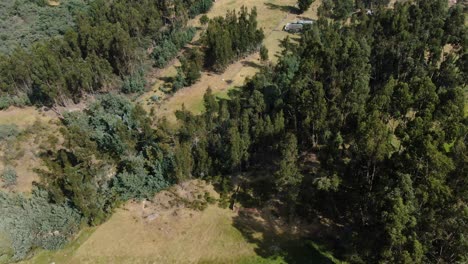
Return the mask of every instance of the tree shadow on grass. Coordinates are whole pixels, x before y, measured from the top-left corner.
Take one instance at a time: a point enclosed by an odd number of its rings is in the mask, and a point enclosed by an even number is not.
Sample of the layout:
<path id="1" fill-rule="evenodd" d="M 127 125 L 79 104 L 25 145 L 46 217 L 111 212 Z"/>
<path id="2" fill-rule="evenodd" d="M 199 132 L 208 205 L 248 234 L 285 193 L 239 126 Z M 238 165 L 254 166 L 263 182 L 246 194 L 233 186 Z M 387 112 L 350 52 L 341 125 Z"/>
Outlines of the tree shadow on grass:
<path id="1" fill-rule="evenodd" d="M 256 68 L 257 69 L 261 69 L 262 67 L 263 66 L 255 62 L 251 61 L 243 61 L 241 62 L 243 66 L 248 67 Z"/>
<path id="2" fill-rule="evenodd" d="M 258 255 L 267 259 L 271 259 L 282 258 L 286 263 L 309 264 L 332 264 L 336 262 L 316 244 L 307 238 L 310 234 L 297 235 L 289 230 L 285 230 L 287 225 L 281 224 L 282 220 L 273 213 L 269 212 L 265 209 L 261 211 L 253 209 L 241 209 L 238 216 L 234 217 L 233 222 L 234 227 L 239 230 L 248 242 L 256 244 L 257 248 L 255 250 Z"/>
<path id="3" fill-rule="evenodd" d="M 294 14 L 300 14 L 300 10 L 297 8 L 293 6 L 287 5 L 279 5 L 271 3 L 265 3 L 265 5 L 269 8 L 273 10 L 280 10 L 284 12 L 288 12 Z"/>

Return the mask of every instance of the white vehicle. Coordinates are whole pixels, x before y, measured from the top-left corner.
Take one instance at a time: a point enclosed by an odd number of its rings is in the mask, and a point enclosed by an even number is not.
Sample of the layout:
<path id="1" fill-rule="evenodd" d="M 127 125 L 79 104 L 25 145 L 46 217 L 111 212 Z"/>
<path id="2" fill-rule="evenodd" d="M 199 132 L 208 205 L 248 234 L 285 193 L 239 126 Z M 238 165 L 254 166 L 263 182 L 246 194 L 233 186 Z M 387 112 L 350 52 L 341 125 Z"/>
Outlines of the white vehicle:
<path id="1" fill-rule="evenodd" d="M 285 31 L 290 32 L 298 32 L 302 31 L 303 28 L 303 24 L 293 23 L 287 23 L 284 28 Z"/>

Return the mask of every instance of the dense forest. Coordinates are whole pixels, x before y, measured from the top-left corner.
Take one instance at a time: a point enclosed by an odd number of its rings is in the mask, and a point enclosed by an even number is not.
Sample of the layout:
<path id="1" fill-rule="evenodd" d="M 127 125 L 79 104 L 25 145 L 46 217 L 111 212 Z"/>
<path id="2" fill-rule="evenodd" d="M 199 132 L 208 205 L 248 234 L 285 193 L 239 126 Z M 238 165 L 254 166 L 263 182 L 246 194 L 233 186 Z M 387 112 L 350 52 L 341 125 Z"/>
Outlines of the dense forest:
<path id="1" fill-rule="evenodd" d="M 182 47 L 188 40 L 187 33 L 182 34 L 178 31 L 185 31 L 186 23 L 189 18 L 206 11 L 211 7 L 212 1 L 202 0 L 167 1 L 137 1 L 123 0 L 113 1 L 111 5 L 102 0 L 98 0 L 90 2 L 86 12 L 79 12 L 74 19 L 76 27 L 67 29 L 62 38 L 54 38 L 48 41 L 40 41 L 27 48 L 14 49 L 9 55 L 0 55 L 0 90 L 5 100 L 11 99 L 11 104 L 29 103 L 50 106 L 57 104 L 63 105 L 70 101 L 78 102 L 84 94 L 108 90 L 117 86 L 127 77 L 137 76 L 147 58 L 145 51 L 152 48 L 154 53 L 158 51 L 163 55 L 158 54 L 154 55 L 156 66 L 161 67 L 172 57 L 176 57 L 176 51 Z"/>
<path id="2" fill-rule="evenodd" d="M 467 188 L 468 150 L 466 104 L 465 100 L 468 57 L 465 49 L 468 39 L 464 6 L 459 4 L 449 8 L 446 0 L 417 0 L 394 5 L 394 9 L 376 8 L 371 15 L 357 11 L 346 21 L 339 20 L 351 14 L 333 6 L 347 1 L 326 1 L 333 7 L 322 6 L 322 18 L 295 39 L 286 38 L 281 43 L 282 50 L 277 65 L 267 64 L 241 87 L 231 90 L 227 99 L 217 98 L 209 88 L 203 99 L 205 111 L 198 116 L 182 108 L 177 114 L 178 125 L 175 129 L 164 119 L 156 120 L 123 95 L 112 93 L 99 95 L 84 111 L 64 114 L 61 122 L 64 145 L 41 153 L 47 168 L 40 169 L 41 181 L 36 183 L 31 197 L 0 191 L 0 220 L 0 259 L 22 260 L 35 248 L 60 248 L 82 225 L 97 225 L 106 220 L 117 206 L 130 199 L 146 199 L 172 184 L 194 178 L 209 179 L 222 190 L 226 199 L 259 207 L 273 200 L 289 219 L 299 218 L 312 221 L 319 216 L 329 218 L 338 231 L 325 242 L 337 257 L 351 263 L 464 263 L 468 261 Z M 96 0 L 76 20 L 76 30 L 68 30 L 64 36 L 35 44 L 29 49 L 18 49 L 0 58 L 0 87 L 4 96 L 26 96 L 31 103 L 42 105 L 64 104 L 69 99 L 78 101 L 84 93 L 98 93 L 118 83 L 125 94 L 142 90 L 145 82 L 142 66 L 148 59 L 156 67 L 164 67 L 194 35 L 193 29 L 185 27 L 187 19 L 210 8 L 207 1 L 142 1 L 116 0 L 110 4 Z M 208 21 L 201 47 L 195 47 L 184 53 L 179 71 L 180 88 L 196 81 L 203 66 L 219 72 L 230 62 L 260 48 L 263 32 L 257 29 L 256 10 L 242 9 Z M 386 1 L 360 1 L 366 4 Z M 235 179 L 239 185 L 230 190 Z"/>
<path id="3" fill-rule="evenodd" d="M 282 44 L 284 48 L 278 65 L 264 69 L 241 88 L 231 92 L 229 99 L 217 100 L 210 91 L 205 96 L 205 114 L 196 116 L 184 110 L 177 113 L 181 126 L 178 135 L 177 169 L 196 178 L 211 175 L 241 176 L 245 182 L 243 188 L 253 203 L 261 204 L 274 197 L 282 201 L 290 214 L 312 219 L 318 215 L 326 216 L 343 227 L 335 249 L 337 255 L 353 263 L 463 263 L 467 261 L 467 161 L 467 119 L 464 112 L 467 71 L 466 41 L 467 37 L 463 7 L 459 5 L 449 9 L 445 1 L 417 1 L 413 3 L 397 4 L 394 10 L 380 10 L 373 15 L 357 14 L 348 26 L 321 19 L 295 43 L 287 39 Z M 262 183 L 253 183 L 259 177 Z"/>

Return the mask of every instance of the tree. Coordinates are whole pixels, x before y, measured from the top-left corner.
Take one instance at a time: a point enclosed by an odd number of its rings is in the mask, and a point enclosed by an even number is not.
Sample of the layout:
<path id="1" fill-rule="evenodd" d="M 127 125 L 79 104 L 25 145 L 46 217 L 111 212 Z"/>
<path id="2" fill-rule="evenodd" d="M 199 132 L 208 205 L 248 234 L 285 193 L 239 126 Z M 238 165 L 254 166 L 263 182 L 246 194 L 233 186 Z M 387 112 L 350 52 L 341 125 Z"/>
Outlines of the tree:
<path id="1" fill-rule="evenodd" d="M 174 156 L 175 160 L 175 168 L 174 173 L 176 178 L 178 182 L 182 182 L 191 178 L 192 177 L 193 161 L 191 153 L 191 147 L 189 142 L 183 142 L 178 145 L 175 150 Z"/>
<path id="2" fill-rule="evenodd" d="M 301 12 L 302 13 L 308 10 L 311 5 L 314 1 L 315 0 L 298 0 L 298 5 L 299 9 Z"/>
<path id="3" fill-rule="evenodd" d="M 257 13 L 254 7 L 249 14 L 247 7 L 242 7 L 239 13 L 236 13 L 235 10 L 227 12 L 225 17 L 218 17 L 211 19 L 208 25 L 203 41 L 206 47 L 205 56 L 205 65 L 210 68 L 216 71 L 221 71 L 234 59 L 257 50 L 258 47 L 264 37 L 263 31 L 257 28 Z"/>
<path id="4" fill-rule="evenodd" d="M 203 59 L 204 61 L 203 55 L 201 51 L 195 48 L 193 48 L 188 51 L 181 60 L 181 68 L 183 73 L 185 77 L 185 85 L 188 86 L 194 84 L 201 76 L 201 72 L 203 65 Z"/>
<path id="5" fill-rule="evenodd" d="M 199 20 L 201 25 L 205 25 L 208 24 L 209 20 L 208 16 L 206 15 L 202 15 Z"/>
<path id="6" fill-rule="evenodd" d="M 230 167 L 233 172 L 235 171 L 240 172 L 241 168 L 241 164 L 243 153 L 242 140 L 236 123 L 232 122 L 228 131 L 229 149 L 229 155 L 228 153 Z"/>
<path id="7" fill-rule="evenodd" d="M 278 163 L 278 168 L 275 173 L 275 183 L 277 188 L 279 192 L 284 194 L 289 202 L 290 202 L 291 214 L 294 213 L 294 205 L 297 201 L 298 195 L 300 190 L 300 186 L 303 177 L 299 170 L 298 157 L 297 140 L 294 134 L 287 133 L 284 138 L 280 146 L 280 159 Z"/>
<path id="8" fill-rule="evenodd" d="M 260 48 L 260 58 L 262 62 L 264 62 L 268 61 L 268 50 L 263 44 Z"/>

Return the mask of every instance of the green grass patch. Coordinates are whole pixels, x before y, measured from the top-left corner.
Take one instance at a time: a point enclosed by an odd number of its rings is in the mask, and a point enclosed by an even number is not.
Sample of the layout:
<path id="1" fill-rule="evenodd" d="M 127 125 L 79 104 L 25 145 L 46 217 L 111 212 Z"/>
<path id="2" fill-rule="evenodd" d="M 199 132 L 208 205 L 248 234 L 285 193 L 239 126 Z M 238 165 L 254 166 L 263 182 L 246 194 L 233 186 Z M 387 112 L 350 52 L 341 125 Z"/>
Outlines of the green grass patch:
<path id="1" fill-rule="evenodd" d="M 66 245 L 63 249 L 55 250 L 56 251 L 50 250 L 41 250 L 36 252 L 32 258 L 21 263 L 47 264 L 54 263 L 66 263 L 70 260 L 74 253 L 93 233 L 96 229 L 96 227 L 91 228 L 85 228 L 79 233 L 78 237 Z"/>
<path id="2" fill-rule="evenodd" d="M 191 108 L 186 108 L 190 111 L 196 114 L 202 113 L 205 110 L 203 98 L 202 100 L 198 100 Z M 215 94 L 213 95 L 220 99 L 229 99 L 229 94 L 228 96 L 229 91 L 233 89 L 235 87 L 228 87 L 230 88 L 220 91 L 216 91 L 212 94 Z"/>

